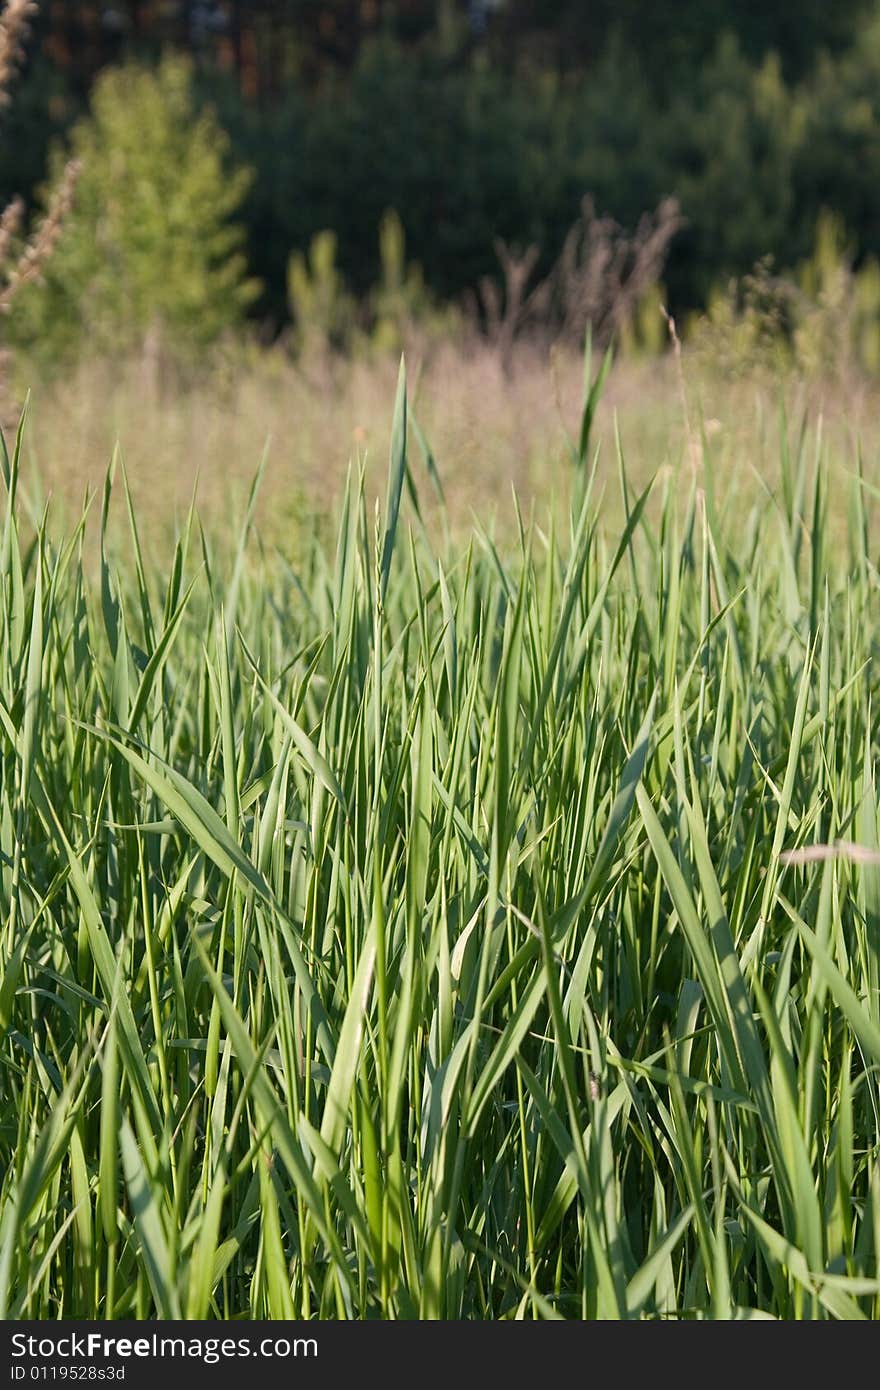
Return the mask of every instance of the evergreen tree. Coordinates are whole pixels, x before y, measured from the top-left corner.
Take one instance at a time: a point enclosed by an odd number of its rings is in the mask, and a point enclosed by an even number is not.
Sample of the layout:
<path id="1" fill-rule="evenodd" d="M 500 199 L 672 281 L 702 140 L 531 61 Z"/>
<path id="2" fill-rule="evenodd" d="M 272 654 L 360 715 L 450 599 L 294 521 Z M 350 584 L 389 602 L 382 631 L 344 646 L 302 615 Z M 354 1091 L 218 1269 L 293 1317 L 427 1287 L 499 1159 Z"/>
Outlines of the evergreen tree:
<path id="1" fill-rule="evenodd" d="M 22 295 L 17 324 L 17 337 L 54 353 L 78 346 L 86 336 L 92 348 L 116 352 L 158 340 L 184 352 L 203 349 L 240 321 L 257 288 L 247 274 L 243 229 L 232 221 L 251 181 L 247 170 L 228 168 L 228 141 L 211 110 L 194 111 L 189 63 L 181 57 L 166 57 L 156 70 L 130 66 L 105 72 L 94 85 L 90 114 L 75 126 L 70 144 L 82 170 L 74 204 L 56 253 L 42 280 Z M 57 177 L 67 156 L 58 148 L 51 161 Z"/>

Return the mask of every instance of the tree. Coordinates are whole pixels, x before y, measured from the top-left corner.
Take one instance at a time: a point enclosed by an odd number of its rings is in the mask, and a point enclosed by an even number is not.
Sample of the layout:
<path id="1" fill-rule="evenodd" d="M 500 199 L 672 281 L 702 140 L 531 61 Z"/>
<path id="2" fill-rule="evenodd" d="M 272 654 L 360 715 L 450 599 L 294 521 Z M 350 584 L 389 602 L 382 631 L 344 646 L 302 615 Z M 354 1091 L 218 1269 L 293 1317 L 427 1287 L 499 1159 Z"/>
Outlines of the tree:
<path id="1" fill-rule="evenodd" d="M 73 128 L 71 147 L 81 171 L 75 203 L 54 256 L 40 281 L 22 294 L 16 328 L 17 341 L 58 355 L 80 346 L 85 337 L 96 350 L 114 353 L 159 345 L 187 355 L 202 350 L 239 322 L 258 289 L 247 275 L 243 229 L 233 222 L 251 180 L 247 170 L 228 168 L 228 141 L 212 111 L 195 112 L 188 61 L 168 56 L 155 71 L 133 65 L 103 73 L 94 86 L 90 114 Z M 61 178 L 66 155 L 56 148 L 51 159 L 56 181 Z M 44 197 L 51 203 L 52 187 Z"/>
<path id="2" fill-rule="evenodd" d="M 573 70 L 588 70 L 601 55 L 611 37 L 617 36 L 627 50 L 639 58 L 654 89 L 669 92 L 696 77 L 700 64 L 712 54 L 722 33 L 734 36 L 746 57 L 757 63 L 771 52 L 778 52 L 786 78 L 798 78 L 812 68 L 821 50 L 839 52 L 853 43 L 859 24 L 872 9 L 872 0 L 797 0 L 680 0 L 674 5 L 651 4 L 644 0 L 504 0 L 497 8 L 496 41 L 505 55 L 537 59 L 538 63 Z"/>

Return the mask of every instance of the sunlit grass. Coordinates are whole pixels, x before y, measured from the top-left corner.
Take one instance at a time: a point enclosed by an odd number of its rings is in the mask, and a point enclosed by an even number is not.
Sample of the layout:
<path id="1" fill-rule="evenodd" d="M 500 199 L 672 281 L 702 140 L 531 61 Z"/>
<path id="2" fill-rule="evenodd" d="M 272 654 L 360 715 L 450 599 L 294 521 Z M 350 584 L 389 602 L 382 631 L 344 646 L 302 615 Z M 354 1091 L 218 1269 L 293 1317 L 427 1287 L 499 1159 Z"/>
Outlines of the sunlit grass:
<path id="1" fill-rule="evenodd" d="M 121 470 L 102 496 L 103 536 L 111 509 L 131 526 L 125 558 L 87 564 L 81 525 L 60 542 L 47 521 L 28 522 L 17 497 L 20 447 L 4 463 L 7 496 L 0 560 L 0 880 L 2 884 L 0 1314 L 16 1317 L 870 1317 L 879 1314 L 880 879 L 875 761 L 877 575 L 866 488 L 856 468 L 779 434 L 779 486 L 753 506 L 713 473 L 711 446 L 639 493 L 619 468 L 621 528 L 610 532 L 590 487 L 590 429 L 574 449 L 571 521 L 522 523 L 512 546 L 476 526 L 466 547 L 443 541 L 443 526 L 418 520 L 433 484 L 399 392 L 386 500 L 377 519 L 356 475 L 345 490 L 334 551 L 316 540 L 296 570 L 256 544 L 246 516 L 234 560 L 221 559 L 193 513 L 184 517 L 167 571 L 141 542 Z M 859 845 L 800 864 L 790 851 L 840 841 Z"/>

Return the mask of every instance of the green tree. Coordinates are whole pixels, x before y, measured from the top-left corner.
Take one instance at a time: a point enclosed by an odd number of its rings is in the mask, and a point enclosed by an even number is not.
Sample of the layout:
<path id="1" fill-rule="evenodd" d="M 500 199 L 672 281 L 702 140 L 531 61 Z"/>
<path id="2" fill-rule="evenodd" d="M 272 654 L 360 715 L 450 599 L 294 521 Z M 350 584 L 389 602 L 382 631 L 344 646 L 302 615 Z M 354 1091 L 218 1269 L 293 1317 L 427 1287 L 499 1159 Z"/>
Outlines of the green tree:
<path id="1" fill-rule="evenodd" d="M 613 35 L 641 61 L 652 89 L 669 94 L 692 78 L 700 65 L 710 58 L 722 34 L 734 36 L 749 61 L 758 63 L 770 52 L 778 53 L 786 79 L 796 79 L 812 70 L 821 51 L 839 53 L 855 42 L 859 25 L 874 7 L 873 0 L 722 0 L 681 0 L 665 5 L 639 0 L 503 0 L 492 7 L 497 20 L 493 35 L 494 46 L 509 60 L 520 58 L 571 70 L 590 71 Z"/>
<path id="2" fill-rule="evenodd" d="M 133 65 L 103 73 L 93 90 L 90 114 L 76 125 L 69 144 L 82 169 L 74 204 L 56 253 L 40 282 L 23 293 L 15 331 L 18 344 L 57 356 L 79 348 L 85 338 L 98 353 L 137 350 L 147 345 L 185 355 L 205 349 L 238 323 L 259 289 L 247 272 L 243 229 L 233 221 L 252 178 L 247 170 L 229 168 L 228 140 L 211 109 L 195 110 L 189 63 L 180 57 L 168 57 L 154 70 Z M 56 181 L 68 155 L 59 148 L 53 152 L 51 165 Z"/>
<path id="3" fill-rule="evenodd" d="M 825 59 L 820 65 L 806 95 L 806 129 L 795 172 L 795 183 L 801 215 L 801 224 L 812 232 L 823 208 L 830 208 L 841 215 L 848 232 L 856 237 L 857 260 L 866 254 L 880 256 L 880 226 L 877 215 L 880 174 L 880 13 L 861 31 L 858 44 L 836 61 Z M 806 247 L 797 247 L 802 255 Z"/>
<path id="4" fill-rule="evenodd" d="M 673 251 L 666 276 L 674 304 L 706 303 L 717 274 L 746 274 L 764 254 L 772 254 L 779 265 L 789 264 L 809 246 L 792 248 L 792 236 L 797 224 L 793 185 L 794 165 L 803 141 L 804 104 L 798 93 L 784 82 L 777 59 L 771 54 L 757 70 L 751 66 L 732 37 L 723 38 L 711 62 L 702 68 L 689 89 L 677 95 L 658 124 L 657 153 L 664 183 L 679 197 L 687 224 Z"/>

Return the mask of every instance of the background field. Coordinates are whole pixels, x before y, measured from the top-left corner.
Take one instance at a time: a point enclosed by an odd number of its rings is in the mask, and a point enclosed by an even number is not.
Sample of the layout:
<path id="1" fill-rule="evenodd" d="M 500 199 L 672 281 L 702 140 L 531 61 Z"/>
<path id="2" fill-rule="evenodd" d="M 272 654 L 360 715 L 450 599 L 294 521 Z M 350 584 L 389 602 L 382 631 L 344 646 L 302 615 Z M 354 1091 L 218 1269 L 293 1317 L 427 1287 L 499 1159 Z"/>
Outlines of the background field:
<path id="1" fill-rule="evenodd" d="M 22 457 L 22 486 L 33 514 L 51 497 L 53 518 L 76 521 L 86 493 L 97 494 L 117 445 L 127 469 L 141 527 L 156 545 L 168 550 L 175 518 L 185 514 L 194 496 L 216 539 L 236 539 L 252 479 L 265 451 L 266 465 L 256 510 L 261 537 L 291 556 L 316 525 L 332 541 L 350 462 L 363 462 L 370 496 L 384 493 L 398 359 L 388 356 L 377 362 L 333 358 L 295 365 L 280 355 L 249 359 L 194 386 L 151 391 L 138 360 L 113 366 L 88 361 L 58 381 L 34 381 Z M 870 479 L 880 392 L 871 378 L 805 380 L 794 374 L 750 372 L 733 381 L 686 354 L 683 377 L 671 356 L 615 363 L 605 383 L 593 426 L 598 481 L 610 517 L 619 521 L 618 446 L 635 483 L 643 487 L 656 472 L 699 467 L 704 443 L 716 463 L 718 487 L 750 498 L 779 483 L 780 437 L 808 429 L 842 472 L 852 468 L 861 450 Z M 540 515 L 568 504 L 572 485 L 571 446 L 578 436 L 583 393 L 583 353 L 521 350 L 508 377 L 491 350 L 447 345 L 425 358 L 409 358 L 411 405 L 444 478 L 445 518 L 458 540 L 467 540 L 475 515 L 508 533 L 515 529 L 514 489 L 523 507 Z M 833 518 L 846 508 L 836 487 L 828 498 Z M 431 512 L 437 496 L 430 488 L 421 503 Z M 113 514 L 110 534 L 127 546 Z M 98 509 L 93 507 L 89 538 L 97 533 Z"/>

